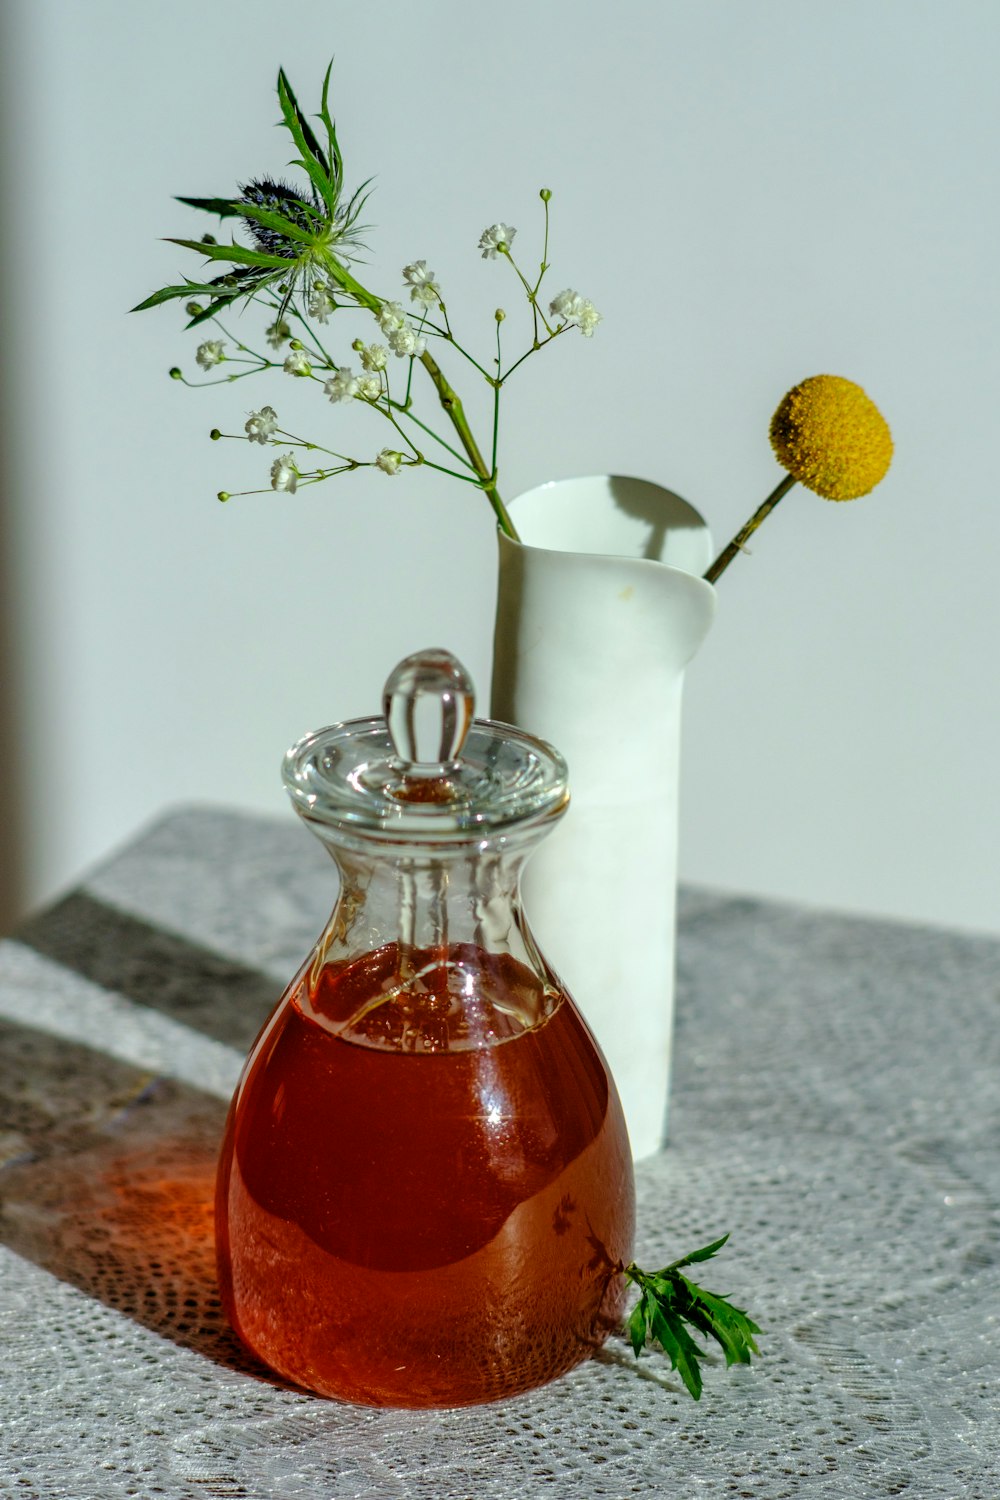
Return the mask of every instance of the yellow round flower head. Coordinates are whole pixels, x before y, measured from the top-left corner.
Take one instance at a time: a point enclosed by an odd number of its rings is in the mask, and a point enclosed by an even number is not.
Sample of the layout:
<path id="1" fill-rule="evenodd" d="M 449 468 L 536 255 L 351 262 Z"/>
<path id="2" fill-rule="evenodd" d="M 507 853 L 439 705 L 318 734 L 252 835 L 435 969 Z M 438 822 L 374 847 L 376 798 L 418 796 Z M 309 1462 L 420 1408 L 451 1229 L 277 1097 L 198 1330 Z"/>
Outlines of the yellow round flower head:
<path id="1" fill-rule="evenodd" d="M 844 501 L 868 494 L 885 476 L 892 458 L 893 443 L 887 422 L 861 387 L 841 376 L 819 375 L 804 380 L 785 395 L 771 420 L 770 441 L 780 464 L 797 480 L 826 499 Z"/>

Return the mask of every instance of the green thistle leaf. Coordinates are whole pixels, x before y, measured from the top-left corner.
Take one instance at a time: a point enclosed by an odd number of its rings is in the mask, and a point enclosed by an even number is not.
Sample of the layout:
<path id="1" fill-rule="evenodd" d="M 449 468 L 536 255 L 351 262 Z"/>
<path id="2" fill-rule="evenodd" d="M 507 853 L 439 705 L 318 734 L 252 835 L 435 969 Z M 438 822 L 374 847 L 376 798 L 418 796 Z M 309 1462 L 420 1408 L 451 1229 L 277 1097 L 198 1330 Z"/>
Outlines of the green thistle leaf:
<path id="1" fill-rule="evenodd" d="M 230 245 L 207 245 L 200 241 L 168 237 L 167 242 L 200 252 L 207 259 L 228 261 L 235 264 L 274 269 L 288 270 L 295 263 L 287 257 L 272 255 L 242 247 L 234 243 Z"/>
<path id="2" fill-rule="evenodd" d="M 320 214 L 311 208 L 310 204 L 302 203 L 301 208 L 306 214 L 314 216 L 316 227 L 314 231 L 306 230 L 284 214 L 243 201 L 240 208 L 240 216 L 253 221 L 273 230 L 280 236 L 307 246 L 315 245 L 320 239 L 325 222 Z"/>
<path id="3" fill-rule="evenodd" d="M 167 286 L 152 294 L 129 311 L 138 311 L 145 310 L 182 297 L 190 299 L 199 295 L 216 295 L 216 289 L 208 284 L 192 282 L 185 282 L 184 284 Z"/>
<path id="4" fill-rule="evenodd" d="M 237 201 L 218 198 L 201 198 L 178 196 L 175 200 L 185 205 L 223 217 L 237 216 L 241 213 L 241 209 Z"/>
<path id="5" fill-rule="evenodd" d="M 329 89 L 333 63 L 331 58 L 324 79 L 321 101 L 320 119 L 326 129 L 331 167 L 331 176 L 338 199 L 343 185 L 343 160 L 336 134 L 335 124 L 329 110 Z"/>
<path id="6" fill-rule="evenodd" d="M 331 174 L 330 167 L 306 117 L 301 111 L 284 70 L 280 68 L 278 78 L 278 95 L 284 121 L 300 153 L 300 159 L 294 163 L 305 170 L 325 203 L 330 214 L 335 211 L 338 193 L 338 182 Z"/>

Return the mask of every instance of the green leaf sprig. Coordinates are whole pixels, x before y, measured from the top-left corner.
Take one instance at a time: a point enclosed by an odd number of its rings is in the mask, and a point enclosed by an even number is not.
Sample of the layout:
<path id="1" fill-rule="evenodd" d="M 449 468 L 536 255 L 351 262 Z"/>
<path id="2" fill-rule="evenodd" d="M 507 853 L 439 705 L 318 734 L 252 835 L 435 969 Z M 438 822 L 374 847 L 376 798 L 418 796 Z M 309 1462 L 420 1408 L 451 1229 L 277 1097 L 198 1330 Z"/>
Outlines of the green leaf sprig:
<path id="1" fill-rule="evenodd" d="M 750 1363 L 751 1354 L 760 1355 L 754 1336 L 762 1331 L 744 1310 L 734 1307 L 725 1296 L 704 1290 L 682 1274 L 684 1267 L 713 1258 L 728 1240 L 729 1234 L 655 1272 L 643 1271 L 633 1262 L 623 1269 L 626 1280 L 639 1288 L 641 1294 L 625 1328 L 637 1358 L 650 1340 L 659 1345 L 695 1400 L 701 1399 L 702 1379 L 699 1361 L 707 1352 L 694 1341 L 686 1325 L 716 1340 L 724 1352 L 727 1366 Z"/>

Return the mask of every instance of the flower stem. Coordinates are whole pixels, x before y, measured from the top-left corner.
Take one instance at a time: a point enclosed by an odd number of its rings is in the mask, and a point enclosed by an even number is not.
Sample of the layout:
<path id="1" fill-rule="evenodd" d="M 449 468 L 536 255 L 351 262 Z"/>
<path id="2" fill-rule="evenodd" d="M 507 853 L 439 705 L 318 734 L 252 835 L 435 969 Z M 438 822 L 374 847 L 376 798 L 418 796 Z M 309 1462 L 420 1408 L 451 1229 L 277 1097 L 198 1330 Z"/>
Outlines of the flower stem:
<path id="1" fill-rule="evenodd" d="M 706 581 L 714 583 L 740 551 L 744 550 L 745 544 L 767 516 L 796 482 L 795 476 L 787 473 L 776 487 L 714 561 L 703 576 Z"/>
<path id="2" fill-rule="evenodd" d="M 429 351 L 425 350 L 420 359 L 436 388 L 442 405 L 458 435 L 460 441 L 480 481 L 481 487 L 494 511 L 501 529 L 514 540 L 519 540 L 517 532 L 497 489 L 495 480 L 485 462 L 467 421 L 462 404 Z"/>
<path id="3" fill-rule="evenodd" d="M 494 511 L 501 529 L 514 540 L 518 540 L 518 534 L 497 489 L 494 477 L 487 466 L 470 428 L 461 402 L 431 354 L 425 350 L 420 360 L 435 386 L 442 406 L 454 428 L 482 489 Z M 343 265 L 331 256 L 324 262 L 331 276 L 357 302 L 371 311 L 377 316 L 383 305 L 383 301 L 363 287 Z"/>

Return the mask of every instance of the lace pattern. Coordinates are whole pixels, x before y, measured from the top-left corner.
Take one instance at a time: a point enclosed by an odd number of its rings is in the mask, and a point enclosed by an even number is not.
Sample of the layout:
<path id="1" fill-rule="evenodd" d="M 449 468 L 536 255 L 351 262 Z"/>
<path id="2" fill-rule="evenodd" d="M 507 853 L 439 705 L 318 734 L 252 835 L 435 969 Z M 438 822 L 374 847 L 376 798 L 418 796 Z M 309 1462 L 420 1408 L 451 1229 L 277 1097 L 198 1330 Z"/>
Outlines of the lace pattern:
<path id="1" fill-rule="evenodd" d="M 760 1362 L 731 1372 L 709 1359 L 702 1402 L 692 1403 L 662 1357 L 648 1352 L 638 1366 L 620 1338 L 563 1380 L 509 1402 L 456 1413 L 353 1409 L 284 1387 L 245 1355 L 220 1316 L 214 1282 L 210 1202 L 215 1155 L 229 1095 L 254 1032 L 325 920 L 335 891 L 332 866 L 294 825 L 197 809 L 166 818 L 0 948 L 0 1496 L 30 1500 L 206 1500 L 513 1500 L 620 1500 L 630 1496 L 952 1500 L 995 1500 L 1000 1491 L 999 1027 L 1000 943 L 993 939 L 682 892 L 675 1076 L 669 1149 L 639 1167 L 639 1263 L 660 1264 L 730 1228 L 734 1240 L 704 1279 L 749 1308 L 765 1330 Z"/>

